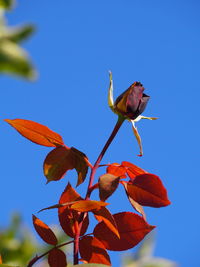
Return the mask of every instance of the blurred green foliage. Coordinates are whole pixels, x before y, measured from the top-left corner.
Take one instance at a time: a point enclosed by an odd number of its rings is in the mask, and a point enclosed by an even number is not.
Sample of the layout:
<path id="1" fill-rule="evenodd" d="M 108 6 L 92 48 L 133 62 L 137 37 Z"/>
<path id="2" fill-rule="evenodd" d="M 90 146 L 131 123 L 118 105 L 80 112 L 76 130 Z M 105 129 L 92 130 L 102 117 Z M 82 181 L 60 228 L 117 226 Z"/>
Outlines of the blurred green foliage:
<path id="1" fill-rule="evenodd" d="M 123 258 L 123 267 L 178 267 L 177 263 L 167 259 L 158 257 L 154 257 L 153 255 L 155 244 L 155 232 L 150 232 L 152 233 L 148 234 L 136 251 L 136 252 L 129 255 L 125 255 Z"/>
<path id="2" fill-rule="evenodd" d="M 21 217 L 17 214 L 16 214 L 12 216 L 11 222 L 9 226 L 5 228 L 0 228 L 0 255 L 1 253 L 3 263 L 10 264 L 16 266 L 24 266 L 36 252 L 38 244 L 37 243 L 32 233 L 23 225 Z"/>
<path id="3" fill-rule="evenodd" d="M 5 9 L 11 9 L 12 8 L 14 4 L 14 0 L 0 0 L 0 7 L 1 7 Z"/>
<path id="4" fill-rule="evenodd" d="M 37 234 L 32 232 L 30 229 L 25 226 L 20 215 L 17 213 L 12 216 L 10 225 L 5 228 L 0 228 L 0 254 L 2 257 L 2 262 L 11 266 L 21 266 L 19 267 L 27 266 L 28 262 L 38 254 L 40 255 L 49 250 L 49 249 L 53 247 L 42 242 L 38 242 L 36 239 Z M 59 243 L 63 243 L 68 241 L 68 237 L 60 230 L 56 227 L 51 227 L 56 234 Z M 35 264 L 36 267 L 45 267 L 49 266 L 47 262 L 45 257 L 39 264 Z M 69 246 L 64 246 L 63 249 L 64 252 L 73 253 L 70 251 L 71 247 Z M 2 267 L 5 265 L 0 264 L 0 267 Z"/>
<path id="5" fill-rule="evenodd" d="M 13 8 L 14 4 L 14 1 L 8 0 L 0 0 L 0 72 L 8 74 L 15 75 L 25 78 L 29 80 L 34 80 L 36 77 L 36 71 L 33 66 L 26 51 L 20 46 L 20 43 L 28 38 L 35 30 L 34 25 L 26 25 L 18 27 L 13 27 L 11 28 L 7 26 L 5 18 L 5 12 Z"/>

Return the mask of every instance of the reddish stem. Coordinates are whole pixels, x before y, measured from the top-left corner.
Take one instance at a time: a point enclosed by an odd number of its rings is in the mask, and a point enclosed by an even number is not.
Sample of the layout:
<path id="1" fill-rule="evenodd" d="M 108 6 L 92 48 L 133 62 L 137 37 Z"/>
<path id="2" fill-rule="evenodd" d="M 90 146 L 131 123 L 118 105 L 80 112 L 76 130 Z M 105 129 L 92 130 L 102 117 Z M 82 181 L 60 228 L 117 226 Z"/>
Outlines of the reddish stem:
<path id="1" fill-rule="evenodd" d="M 85 198 L 87 201 L 90 197 L 90 195 L 94 188 L 93 184 L 95 176 L 96 170 L 97 170 L 102 159 L 105 153 L 112 142 L 118 131 L 125 120 L 126 119 L 120 116 L 119 115 L 118 120 L 111 134 L 102 150 L 97 159 L 94 165 L 91 169 L 91 171 L 88 188 L 87 191 Z M 79 245 L 79 241 L 81 229 L 85 213 L 81 213 L 79 220 L 79 229 L 76 231 L 76 235 L 74 239 L 74 265 L 77 264 L 78 264 L 78 259 Z"/>
<path id="2" fill-rule="evenodd" d="M 74 265 L 75 265 L 79 263 L 79 242 L 80 232 L 82 224 L 81 224 L 79 228 L 79 224 L 78 221 L 75 221 L 75 225 L 74 223 L 75 228 L 75 232 L 76 234 L 74 240 L 74 250 L 73 255 L 74 259 L 73 262 L 74 260 Z"/>
<path id="3" fill-rule="evenodd" d="M 120 116 L 119 115 L 118 120 L 110 136 L 98 157 L 92 169 L 91 168 L 91 173 L 88 188 L 85 199 L 89 199 L 91 192 L 92 192 L 91 189 L 93 185 L 94 180 L 96 171 L 97 170 L 102 159 L 105 153 L 112 142 L 118 131 L 125 120 L 126 119 Z"/>

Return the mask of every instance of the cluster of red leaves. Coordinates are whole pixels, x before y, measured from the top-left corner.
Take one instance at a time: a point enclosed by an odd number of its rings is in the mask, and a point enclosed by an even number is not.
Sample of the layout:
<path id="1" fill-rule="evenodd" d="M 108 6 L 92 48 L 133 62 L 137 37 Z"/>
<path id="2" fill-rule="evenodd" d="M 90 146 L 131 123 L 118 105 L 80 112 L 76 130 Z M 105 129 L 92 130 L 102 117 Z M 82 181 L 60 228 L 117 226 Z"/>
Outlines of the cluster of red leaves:
<path id="1" fill-rule="evenodd" d="M 57 208 L 60 225 L 68 237 L 75 238 L 80 229 L 79 238 L 79 251 L 81 256 L 81 260 L 86 263 L 99 263 L 107 265 L 111 265 L 110 259 L 107 250 L 120 251 L 130 249 L 136 245 L 155 227 L 148 224 L 144 213 L 143 206 L 158 207 L 163 207 L 171 204 L 168 199 L 166 190 L 158 176 L 149 173 L 129 162 L 123 161 L 121 164 L 115 163 L 107 165 L 106 173 L 99 177 L 98 183 L 92 189 L 99 188 L 99 201 L 87 199 L 83 199 L 69 182 L 60 198 L 59 203 L 41 210 Z M 65 145 L 60 135 L 54 132 L 45 126 L 28 120 L 14 119 L 16 120 L 5 120 L 22 135 L 33 142 L 44 146 L 55 147 L 47 156 L 44 161 L 43 167 L 47 182 L 60 180 L 70 170 L 75 169 L 77 172 L 77 186 L 84 182 L 88 171 L 88 167 L 92 167 L 85 154 L 74 148 L 70 148 Z M 65 253 L 60 249 L 64 244 L 58 244 L 56 236 L 50 227 L 38 218 L 33 215 L 33 222 L 35 229 L 40 237 L 47 243 L 53 246 L 48 252 L 48 262 L 50 267 L 63 267 L 67 266 L 67 261 Z M 123 212 L 112 215 L 107 208 L 108 203 L 104 202 L 116 191 L 118 185 L 122 185 L 130 202 L 133 207 L 140 215 L 132 212 Z M 89 224 L 89 211 L 93 214 L 98 223 L 91 234 L 85 234 Z M 37 256 L 30 261 L 28 266 L 32 266 L 40 257 Z M 123 179 L 128 178 L 128 180 Z"/>

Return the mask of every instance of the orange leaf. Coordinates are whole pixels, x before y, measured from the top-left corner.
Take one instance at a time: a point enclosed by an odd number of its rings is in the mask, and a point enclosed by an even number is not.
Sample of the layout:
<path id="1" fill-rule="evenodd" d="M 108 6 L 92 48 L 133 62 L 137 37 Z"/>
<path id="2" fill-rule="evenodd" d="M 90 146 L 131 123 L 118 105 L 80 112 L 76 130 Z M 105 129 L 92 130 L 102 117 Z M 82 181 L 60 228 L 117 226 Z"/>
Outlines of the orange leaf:
<path id="1" fill-rule="evenodd" d="M 123 161 L 122 164 L 122 166 L 126 167 L 128 176 L 132 179 L 136 176 L 138 175 L 148 173 L 139 167 L 129 162 Z"/>
<path id="2" fill-rule="evenodd" d="M 52 249 L 49 253 L 48 258 L 48 262 L 50 267 L 65 267 L 67 266 L 67 262 L 65 253 L 62 250 L 56 248 Z"/>
<path id="3" fill-rule="evenodd" d="M 123 213 L 118 213 L 113 215 L 117 225 L 120 236 L 120 239 L 115 235 L 113 233 L 105 224 L 104 222 L 99 223 L 94 229 L 94 236 L 101 241 L 104 245 L 106 249 L 116 251 L 120 251 L 129 249 L 137 245 L 149 232 L 155 228 L 155 226 L 152 226 L 147 223 L 142 217 L 134 213 L 128 212 L 121 212 Z"/>
<path id="4" fill-rule="evenodd" d="M 104 201 L 110 196 L 114 193 L 117 188 L 119 183 L 120 177 L 116 177 L 115 175 L 107 173 L 101 176 L 100 175 L 99 182 L 99 196 L 102 202 L 103 201 Z"/>
<path id="5" fill-rule="evenodd" d="M 65 233 L 69 236 L 73 238 L 75 237 L 76 233 L 76 227 L 75 225 L 78 220 L 79 220 L 80 214 L 80 213 L 74 210 L 73 210 L 66 209 L 62 211 L 62 214 L 60 211 L 59 216 L 59 221 L 62 228 Z M 89 223 L 89 219 L 88 214 L 85 214 L 85 217 L 84 217 L 80 235 L 84 235 L 87 230 Z"/>
<path id="6" fill-rule="evenodd" d="M 145 220 L 146 220 L 146 216 L 143 208 L 140 204 L 133 200 L 129 194 L 128 196 L 127 187 L 127 182 L 123 182 L 124 187 L 126 192 L 126 194 L 130 203 L 134 209 L 142 215 Z"/>
<path id="7" fill-rule="evenodd" d="M 136 176 L 132 181 L 130 181 L 127 185 L 127 194 L 133 199 L 141 205 L 145 206 L 156 207 L 163 207 L 169 205 L 170 203 L 167 196 L 167 192 L 161 181 L 159 177 L 153 174 L 144 174 Z"/>
<path id="8" fill-rule="evenodd" d="M 33 214 L 33 221 L 34 227 L 39 236 L 47 243 L 52 245 L 56 245 L 57 243 L 57 239 L 54 233 L 50 228 L 48 225 L 47 225 L 42 221 L 35 216 Z"/>
<path id="9" fill-rule="evenodd" d="M 87 156 L 82 152 L 73 147 L 71 149 L 73 152 L 75 160 L 75 168 L 78 174 L 77 186 L 84 182 L 85 179 L 88 171 L 88 168 L 89 164 Z"/>
<path id="10" fill-rule="evenodd" d="M 65 174 L 68 170 L 71 170 L 75 168 L 75 161 L 73 153 L 70 148 L 60 146 L 54 149 L 49 153 L 45 159 L 43 166 L 44 174 L 49 182 L 52 181 L 56 181 L 62 179 Z"/>
<path id="11" fill-rule="evenodd" d="M 82 199 L 81 197 L 71 185 L 69 182 L 65 189 L 60 198 L 59 203 L 59 204 L 63 204 L 69 202 L 77 201 Z"/>
<path id="12" fill-rule="evenodd" d="M 126 168 L 123 166 L 117 163 L 112 163 L 114 164 L 109 165 L 107 168 L 106 172 L 110 174 L 114 175 L 121 178 L 126 178 Z"/>
<path id="13" fill-rule="evenodd" d="M 65 233 L 72 238 L 75 237 L 75 222 L 78 221 L 79 217 L 80 216 L 78 212 L 74 210 L 70 210 L 68 206 L 63 206 L 65 207 L 59 207 L 58 210 L 58 215 L 60 224 Z M 59 202 L 59 204 L 64 204 L 64 203 L 77 201 L 82 199 L 80 196 L 70 184 L 69 182 L 68 184 L 61 196 Z M 87 230 L 89 223 L 88 215 L 85 215 L 85 218 L 84 218 L 81 230 L 81 235 L 83 235 Z"/>
<path id="14" fill-rule="evenodd" d="M 101 201 L 89 200 L 81 200 L 79 201 L 75 202 L 77 203 L 72 204 L 70 208 L 77 211 L 81 212 L 85 212 L 92 211 L 97 209 L 98 211 L 102 206 L 106 206 L 109 204 Z"/>
<path id="15" fill-rule="evenodd" d="M 94 237 L 90 236 L 84 236 L 80 241 L 80 248 L 79 246 L 81 256 L 83 260 L 88 262 L 89 263 L 96 263 L 103 264 L 111 266 L 111 264 L 109 256 L 104 246 L 99 240 Z"/>
<path id="16" fill-rule="evenodd" d="M 64 177 L 64 176 L 68 170 L 71 170 L 75 168 L 78 174 L 78 178 L 77 185 L 81 184 L 85 179 L 87 174 L 88 168 L 88 161 L 86 155 L 74 148 L 71 148 L 60 146 L 51 151 L 47 156 L 44 162 L 43 166 L 44 174 L 49 182 L 51 181 L 55 181 L 59 180 Z"/>
<path id="17" fill-rule="evenodd" d="M 116 223 L 112 215 L 106 207 L 101 207 L 101 209 L 97 210 L 93 210 L 93 213 L 95 217 L 99 222 L 103 221 L 110 230 L 119 238 L 119 234 Z"/>
<path id="18" fill-rule="evenodd" d="M 16 119 L 13 120 L 7 119 L 4 120 L 11 125 L 13 127 L 23 136 L 33 142 L 37 144 L 49 147 L 53 147 L 62 145 L 64 144 L 61 136 L 58 134 L 54 132 L 47 127 L 43 125 L 30 120 Z"/>
<path id="19" fill-rule="evenodd" d="M 0 264 L 3 264 L 2 260 L 2 256 L 0 254 Z"/>

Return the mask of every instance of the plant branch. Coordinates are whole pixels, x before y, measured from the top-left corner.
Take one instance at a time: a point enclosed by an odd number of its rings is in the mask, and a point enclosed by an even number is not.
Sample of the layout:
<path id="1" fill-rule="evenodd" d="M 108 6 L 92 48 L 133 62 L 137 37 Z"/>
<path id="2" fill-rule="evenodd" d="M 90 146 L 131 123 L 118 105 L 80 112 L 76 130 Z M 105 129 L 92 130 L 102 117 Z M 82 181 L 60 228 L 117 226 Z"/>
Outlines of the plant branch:
<path id="1" fill-rule="evenodd" d="M 90 197 L 90 195 L 94 188 L 96 188 L 96 186 L 93 186 L 96 170 L 97 170 L 102 159 L 105 153 L 112 142 L 114 138 L 119 130 L 125 119 L 124 117 L 120 116 L 118 116 L 118 119 L 116 124 L 111 134 L 102 150 L 97 159 L 94 165 L 91 169 L 91 172 L 88 186 L 85 198 L 87 201 Z M 78 260 L 79 242 L 80 234 L 82 226 L 85 213 L 81 213 L 79 219 L 79 229 L 76 230 L 76 234 L 74 240 L 74 265 L 77 264 L 78 264 Z"/>
<path id="2" fill-rule="evenodd" d="M 72 241 L 66 242 L 56 246 L 47 251 L 41 255 L 39 256 L 37 256 L 30 261 L 27 266 L 28 267 L 32 267 L 34 263 L 35 263 L 43 257 L 49 254 L 49 252 L 55 248 L 59 248 L 72 243 L 75 241 L 73 239 Z"/>
<path id="3" fill-rule="evenodd" d="M 102 159 L 105 153 L 112 142 L 114 138 L 119 130 L 125 119 L 124 117 L 120 116 L 119 115 L 118 120 L 111 134 L 102 150 L 97 159 L 92 169 L 91 170 L 90 178 L 88 188 L 85 199 L 89 199 L 91 193 L 91 189 L 93 186 L 93 184 L 95 176 L 96 170 L 97 170 Z"/>

